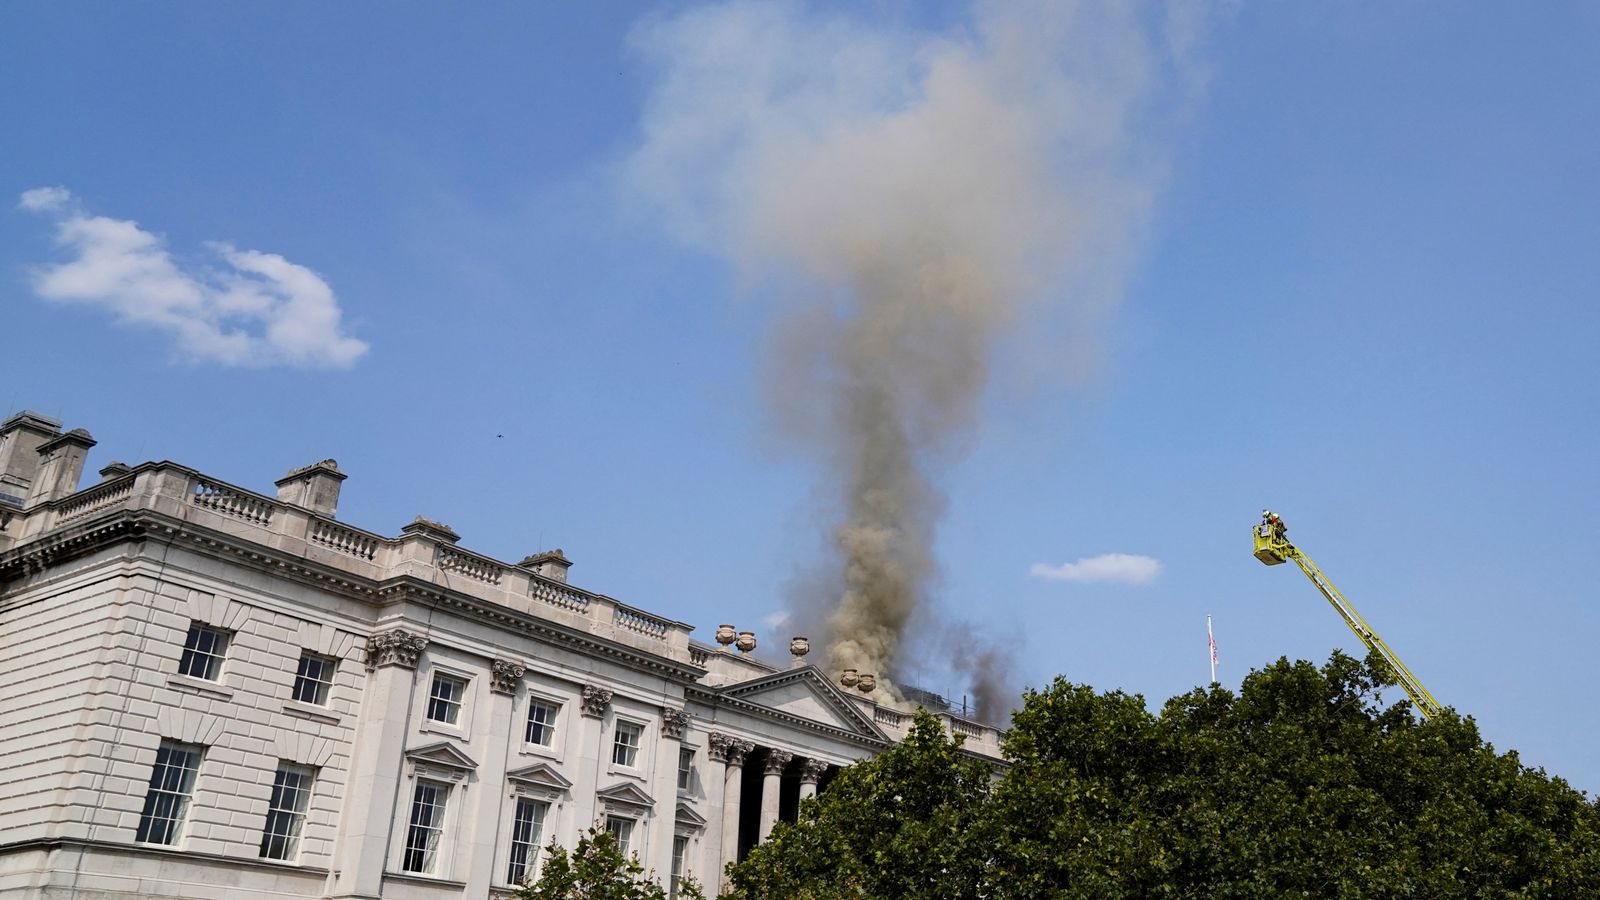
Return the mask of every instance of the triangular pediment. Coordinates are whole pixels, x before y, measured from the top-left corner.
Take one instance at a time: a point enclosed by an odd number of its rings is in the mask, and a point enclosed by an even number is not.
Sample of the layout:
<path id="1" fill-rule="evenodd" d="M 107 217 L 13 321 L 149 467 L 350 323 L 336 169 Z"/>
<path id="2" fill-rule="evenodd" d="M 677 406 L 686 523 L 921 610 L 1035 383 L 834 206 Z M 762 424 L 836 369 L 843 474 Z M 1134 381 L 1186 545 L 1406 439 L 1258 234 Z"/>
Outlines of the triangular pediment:
<path id="1" fill-rule="evenodd" d="M 440 742 L 406 751 L 405 756 L 412 761 L 461 770 L 475 770 L 478 764 L 463 752 L 446 742 Z"/>
<path id="2" fill-rule="evenodd" d="M 605 805 L 617 805 L 652 809 L 656 803 L 649 793 L 633 782 L 623 782 L 598 791 L 594 796 Z"/>
<path id="3" fill-rule="evenodd" d="M 887 737 L 861 709 L 814 666 L 806 666 L 727 686 L 719 691 L 724 695 L 794 716 L 881 740 Z"/>
<path id="4" fill-rule="evenodd" d="M 686 826 L 701 830 L 706 825 L 707 820 L 686 803 L 680 802 L 676 808 L 676 823 L 680 826 Z"/>
<path id="5" fill-rule="evenodd" d="M 507 780 L 560 793 L 567 793 L 572 783 L 547 763 L 541 762 L 508 772 L 505 776 Z"/>

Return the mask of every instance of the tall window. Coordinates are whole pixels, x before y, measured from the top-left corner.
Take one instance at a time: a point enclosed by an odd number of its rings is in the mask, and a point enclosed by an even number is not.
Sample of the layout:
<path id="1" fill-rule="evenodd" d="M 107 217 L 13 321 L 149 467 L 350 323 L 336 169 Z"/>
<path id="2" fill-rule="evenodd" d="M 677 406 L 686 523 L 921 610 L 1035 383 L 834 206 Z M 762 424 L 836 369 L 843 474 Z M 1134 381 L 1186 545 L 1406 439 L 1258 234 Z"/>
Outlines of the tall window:
<path id="1" fill-rule="evenodd" d="M 335 660 L 305 652 L 300 659 L 292 696 L 294 700 L 320 706 L 326 705 L 336 665 Z"/>
<path id="2" fill-rule="evenodd" d="M 679 885 L 684 873 L 685 860 L 689 838 L 684 835 L 676 835 L 673 840 L 669 886 L 669 897 L 677 898 Z"/>
<path id="3" fill-rule="evenodd" d="M 542 837 L 542 827 L 548 808 L 548 803 L 519 797 L 516 802 L 511 839 L 507 883 L 520 885 L 532 875 L 532 868 Z"/>
<path id="4" fill-rule="evenodd" d="M 677 786 L 679 791 L 690 791 L 693 785 L 695 751 L 690 748 L 680 748 L 678 766 Z"/>
<path id="5" fill-rule="evenodd" d="M 199 746 L 163 740 L 159 746 L 136 836 L 136 841 L 159 844 L 172 844 L 176 842 L 193 790 L 202 750 Z"/>
<path id="6" fill-rule="evenodd" d="M 179 667 L 179 674 L 212 681 L 217 680 L 228 642 L 228 632 L 192 622 L 187 635 Z"/>
<path id="7" fill-rule="evenodd" d="M 281 761 L 277 770 L 260 848 L 260 856 L 267 859 L 291 860 L 297 857 L 303 827 L 315 776 L 313 769 Z"/>
<path id="8" fill-rule="evenodd" d="M 605 827 L 616 839 L 619 851 L 625 856 L 631 851 L 631 838 L 635 823 L 633 819 L 615 815 L 607 815 Z"/>
<path id="9" fill-rule="evenodd" d="M 415 787 L 402 865 L 404 871 L 428 874 L 434 873 L 438 868 L 441 840 L 450 788 L 445 784 L 419 779 Z"/>
<path id="10" fill-rule="evenodd" d="M 620 766 L 635 767 L 642 739 L 643 725 L 620 721 L 616 724 L 613 749 L 613 763 Z"/>
<path id="11" fill-rule="evenodd" d="M 525 735 L 527 743 L 547 747 L 553 744 L 557 716 L 559 709 L 558 705 L 534 699 L 530 701 Z"/>
<path id="12" fill-rule="evenodd" d="M 461 710 L 466 691 L 467 682 L 463 679 L 436 672 L 433 678 L 427 714 L 428 719 L 447 724 L 454 725 L 459 723 Z"/>

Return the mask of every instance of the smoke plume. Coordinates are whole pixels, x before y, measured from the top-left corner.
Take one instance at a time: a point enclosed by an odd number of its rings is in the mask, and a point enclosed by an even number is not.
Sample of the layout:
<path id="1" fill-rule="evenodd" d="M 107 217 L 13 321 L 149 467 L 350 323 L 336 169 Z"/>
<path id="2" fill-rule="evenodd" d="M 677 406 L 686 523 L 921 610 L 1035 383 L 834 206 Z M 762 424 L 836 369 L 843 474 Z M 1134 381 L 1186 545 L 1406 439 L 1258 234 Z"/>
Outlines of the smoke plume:
<path id="1" fill-rule="evenodd" d="M 946 503 L 938 477 L 973 434 L 999 339 L 1018 327 L 1088 321 L 1114 299 L 1137 231 L 1160 180 L 1158 129 L 1182 91 L 1190 24 L 1160 9 L 1118 4 L 1006 3 L 979 6 L 960 23 L 936 32 L 817 14 L 793 4 L 729 4 L 700 8 L 640 25 L 632 43 L 652 72 L 639 146 L 625 163 L 628 184 L 680 238 L 730 259 L 753 292 L 779 303 L 769 378 L 776 420 L 827 464 L 838 503 L 831 531 L 833 589 L 816 589 L 809 602 L 826 613 L 828 667 L 876 674 L 885 686 L 935 577 L 934 537 Z M 966 656 L 986 703 L 998 703 L 998 655 L 977 651 Z"/>

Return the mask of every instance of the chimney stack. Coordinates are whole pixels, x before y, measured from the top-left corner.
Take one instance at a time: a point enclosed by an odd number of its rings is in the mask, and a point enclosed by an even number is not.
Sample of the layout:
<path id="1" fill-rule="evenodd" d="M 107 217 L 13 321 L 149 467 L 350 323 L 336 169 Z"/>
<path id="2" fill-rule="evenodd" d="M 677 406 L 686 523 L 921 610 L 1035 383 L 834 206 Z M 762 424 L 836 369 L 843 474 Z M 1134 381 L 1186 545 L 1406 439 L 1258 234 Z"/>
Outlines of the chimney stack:
<path id="1" fill-rule="evenodd" d="M 326 459 L 317 463 L 294 470 L 276 482 L 278 500 L 330 517 L 335 515 L 342 482 L 348 476 L 339 469 L 334 459 Z"/>
<path id="2" fill-rule="evenodd" d="M 39 447 L 60 435 L 62 422 L 25 409 L 0 423 L 0 502 L 21 506 L 29 493 L 40 463 Z"/>
<path id="3" fill-rule="evenodd" d="M 30 508 L 74 493 L 83 470 L 88 450 L 97 443 L 85 429 L 77 428 L 43 443 L 37 449 L 38 465 L 24 505 Z"/>
<path id="4" fill-rule="evenodd" d="M 564 583 L 567 581 L 567 572 L 572 564 L 560 548 L 525 557 L 517 566 L 531 570 L 536 574 L 548 579 Z"/>

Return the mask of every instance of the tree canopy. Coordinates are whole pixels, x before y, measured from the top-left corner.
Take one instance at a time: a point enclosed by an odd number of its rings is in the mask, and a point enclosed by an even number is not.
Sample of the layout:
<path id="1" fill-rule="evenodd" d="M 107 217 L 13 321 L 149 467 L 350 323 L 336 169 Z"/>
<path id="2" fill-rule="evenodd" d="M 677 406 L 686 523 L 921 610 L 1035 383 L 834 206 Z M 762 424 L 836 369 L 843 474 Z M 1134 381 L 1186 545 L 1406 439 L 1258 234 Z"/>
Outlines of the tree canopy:
<path id="1" fill-rule="evenodd" d="M 1450 711 L 1420 723 L 1405 700 L 1386 706 L 1380 694 L 1393 683 L 1380 658 L 1362 662 L 1336 652 L 1324 666 L 1284 659 L 1248 675 L 1237 694 L 1214 686 L 1175 697 L 1153 715 L 1141 697 L 1069 683 L 1063 679 L 1026 693 L 1002 748 L 1009 767 L 998 777 L 961 751 L 934 716 L 920 712 L 907 739 L 878 757 L 845 769 L 829 788 L 731 871 L 732 895 L 751 898 L 1092 897 L 1600 897 L 1600 809 L 1580 792 L 1484 742 L 1472 720 Z"/>

